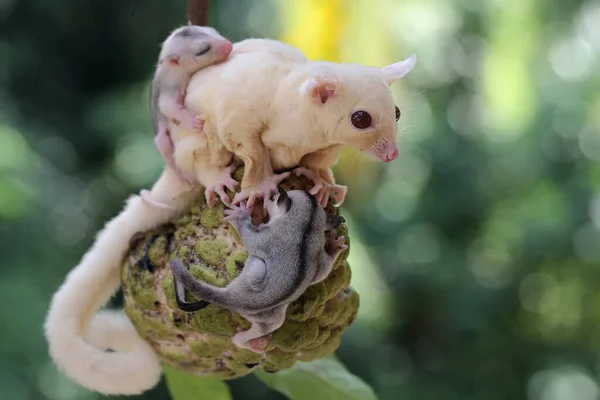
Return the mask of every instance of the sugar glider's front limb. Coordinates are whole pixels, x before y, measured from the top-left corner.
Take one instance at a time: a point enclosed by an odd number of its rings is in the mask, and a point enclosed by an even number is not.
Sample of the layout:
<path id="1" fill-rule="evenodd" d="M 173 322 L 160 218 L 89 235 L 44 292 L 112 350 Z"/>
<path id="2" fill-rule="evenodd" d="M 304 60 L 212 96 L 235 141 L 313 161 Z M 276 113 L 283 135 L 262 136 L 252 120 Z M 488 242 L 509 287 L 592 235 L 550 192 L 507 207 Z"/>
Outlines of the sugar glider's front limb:
<path id="1" fill-rule="evenodd" d="M 120 214 L 107 223 L 97 236 L 95 242 L 79 263 L 67 276 L 64 282 L 52 299 L 45 323 L 45 335 L 48 341 L 50 355 L 57 367 L 82 386 L 109 395 L 123 394 L 127 395 L 138 394 L 153 387 L 160 378 L 161 370 L 159 362 L 152 348 L 141 339 L 133 327 L 118 319 L 123 317 L 104 312 L 91 319 L 119 288 L 122 260 L 128 248 L 130 238 L 137 232 L 147 230 L 170 220 L 189 205 L 194 198 L 192 192 L 186 192 L 171 202 L 172 209 L 161 209 L 147 205 L 139 196 L 131 196 Z M 169 203 L 173 192 L 179 190 L 181 185 L 171 171 L 166 170 L 151 190 L 157 200 Z M 121 343 L 115 352 L 105 352 L 116 343 Z M 99 323 L 104 326 L 103 332 L 92 332 Z M 91 345 L 85 338 L 91 339 Z"/>
<path id="2" fill-rule="evenodd" d="M 327 244 L 327 248 L 326 252 L 322 254 L 322 262 L 317 265 L 321 266 L 317 270 L 312 282 L 312 284 L 318 283 L 325 279 L 330 273 L 334 263 L 337 258 L 342 252 L 349 247 L 345 244 L 345 236 L 337 236 L 334 231 L 330 231 L 326 232 Z"/>
<path id="3" fill-rule="evenodd" d="M 248 349 L 257 353 L 263 352 L 265 347 L 269 341 L 269 334 L 280 328 L 285 321 L 286 310 L 290 304 L 285 304 L 276 307 L 270 310 L 253 315 L 245 315 L 245 318 L 251 323 L 251 327 L 247 331 L 238 327 L 238 333 L 232 338 L 232 342 L 239 347 Z"/>
<path id="4" fill-rule="evenodd" d="M 331 167 L 336 163 L 339 158 L 342 146 L 338 145 L 334 145 L 318 151 L 308 154 L 301 159 L 300 166 L 293 171 L 295 175 L 299 176 L 301 175 L 306 177 L 313 181 L 314 187 L 310 190 L 310 194 L 314 195 L 322 206 L 326 207 L 330 195 L 334 194 L 335 205 L 338 206 L 343 203 L 347 190 L 346 186 L 336 184 Z"/>
<path id="5" fill-rule="evenodd" d="M 281 181 L 289 176 L 291 172 L 286 172 L 278 174 L 274 173 L 270 159 L 269 153 L 262 143 L 259 135 L 245 135 L 239 132 L 230 135 L 230 145 L 236 149 L 236 155 L 243 161 L 245 168 L 243 177 L 241 183 L 241 191 L 234 197 L 233 202 L 235 204 L 247 199 L 247 206 L 252 209 L 256 199 L 269 197 L 270 195 L 278 192 L 277 187 Z"/>

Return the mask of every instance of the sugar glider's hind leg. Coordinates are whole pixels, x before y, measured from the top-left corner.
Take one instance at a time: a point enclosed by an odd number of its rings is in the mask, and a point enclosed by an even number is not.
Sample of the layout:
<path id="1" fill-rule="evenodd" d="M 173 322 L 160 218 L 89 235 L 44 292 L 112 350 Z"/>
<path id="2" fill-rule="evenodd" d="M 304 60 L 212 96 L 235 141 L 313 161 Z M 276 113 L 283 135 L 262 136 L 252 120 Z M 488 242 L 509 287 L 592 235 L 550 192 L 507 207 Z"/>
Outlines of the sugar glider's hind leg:
<path id="1" fill-rule="evenodd" d="M 325 233 L 327 242 L 327 249 L 322 255 L 322 262 L 318 263 L 318 267 L 311 284 L 315 284 L 325 279 L 330 273 L 334 263 L 339 255 L 349 247 L 345 243 L 345 236 L 340 236 L 338 237 L 335 231 L 330 231 Z"/>
<path id="2" fill-rule="evenodd" d="M 232 338 L 232 342 L 239 347 L 245 348 L 257 353 L 262 353 L 269 340 L 269 335 L 283 325 L 288 304 L 285 304 L 255 315 L 245 317 L 248 321 L 252 323 L 250 329 L 244 331 L 240 329 L 237 334 Z"/>
<path id="3" fill-rule="evenodd" d="M 257 199 L 270 197 L 271 194 L 277 193 L 280 182 L 291 174 L 291 172 L 275 173 L 272 167 L 268 151 L 264 146 L 258 136 L 254 137 L 250 135 L 239 134 L 240 139 L 233 141 L 230 146 L 237 149 L 236 154 L 239 158 L 243 160 L 245 167 L 244 174 L 241 185 L 241 192 L 237 193 L 233 200 L 233 204 L 238 204 L 242 201 L 246 200 L 249 208 L 253 207 Z M 267 203 L 262 201 L 265 208 Z M 231 137 L 237 137 L 233 133 Z"/>
<path id="4" fill-rule="evenodd" d="M 339 158 L 341 150 L 341 145 L 332 145 L 327 148 L 305 155 L 300 162 L 300 166 L 293 171 L 298 176 L 303 175 L 313 181 L 314 185 L 310 192 L 319 202 L 324 208 L 327 205 L 330 195 L 334 194 L 334 204 L 337 206 L 341 205 L 344 201 L 347 190 L 346 186 L 336 184 L 331 167 Z"/>
<path id="5" fill-rule="evenodd" d="M 177 178 L 183 183 L 193 183 L 195 179 L 192 179 L 188 176 L 180 169 L 176 166 L 174 154 L 175 149 L 167 125 L 164 121 L 158 121 L 158 131 L 155 140 L 155 144 L 165 163 L 165 166 L 173 170 Z"/>
<path id="6" fill-rule="evenodd" d="M 98 324 L 89 325 L 94 315 L 119 288 L 122 260 L 128 248 L 130 239 L 135 233 L 153 228 L 172 219 L 188 206 L 194 198 L 193 193 L 185 192 L 170 203 L 175 208 L 168 210 L 159 209 L 148 205 L 138 196 L 131 196 L 122 211 L 99 232 L 94 243 L 79 263 L 67 276 L 63 284 L 53 296 L 44 326 L 50 354 L 57 367 L 78 383 L 86 388 L 110 395 L 122 394 L 127 395 L 138 394 L 153 387 L 160 378 L 161 371 L 160 364 L 152 348 L 138 336 L 132 326 L 115 321 L 106 325 L 104 332 L 95 336 L 91 330 Z M 169 170 L 165 170 L 152 189 L 157 200 L 167 202 L 171 193 L 181 185 Z M 125 338 L 131 345 L 128 351 L 105 352 L 106 345 Z M 95 337 L 102 346 L 99 348 L 87 342 L 84 335 Z M 102 314 L 102 318 L 110 321 L 116 315 Z"/>
<path id="7" fill-rule="evenodd" d="M 189 135 L 177 142 L 175 153 L 176 162 L 181 166 L 186 166 L 186 171 L 193 171 L 196 181 L 205 188 L 205 198 L 210 209 L 215 206 L 215 193 L 219 195 L 220 200 L 226 205 L 230 205 L 230 199 L 225 190 L 225 187 L 233 192 L 239 183 L 233 179 L 232 174 L 239 165 L 235 159 L 233 153 L 227 151 L 221 143 L 214 140 L 209 141 L 206 135 L 202 136 L 196 135 Z"/>
<path id="8" fill-rule="evenodd" d="M 238 186 L 238 182 L 231 176 L 237 167 L 237 164 L 233 163 L 229 166 L 221 169 L 205 169 L 202 173 L 207 184 L 205 188 L 205 197 L 207 204 L 211 209 L 215 204 L 215 192 L 224 204 L 229 205 L 231 204 L 231 200 L 225 191 L 225 187 L 234 193 L 237 186 Z M 201 167 L 196 169 L 201 170 Z"/>

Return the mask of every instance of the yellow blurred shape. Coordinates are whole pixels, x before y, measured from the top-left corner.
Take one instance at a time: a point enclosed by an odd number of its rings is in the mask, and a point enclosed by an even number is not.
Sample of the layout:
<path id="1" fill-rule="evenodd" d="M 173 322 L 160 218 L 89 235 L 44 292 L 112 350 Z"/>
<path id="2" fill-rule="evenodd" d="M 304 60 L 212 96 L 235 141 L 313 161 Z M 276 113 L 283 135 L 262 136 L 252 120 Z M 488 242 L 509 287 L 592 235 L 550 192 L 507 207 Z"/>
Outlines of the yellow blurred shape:
<path id="1" fill-rule="evenodd" d="M 532 123 L 536 107 L 536 100 L 533 78 L 529 70 L 532 62 L 539 28 L 539 22 L 537 18 L 537 9 L 532 5 L 528 7 L 522 7 L 518 12 L 510 12 L 506 9 L 497 7 L 490 7 L 489 24 L 490 31 L 488 53 L 484 61 L 483 88 L 486 110 L 484 121 L 489 138 L 495 141 L 509 141 L 517 139 L 527 128 Z"/>
<path id="2" fill-rule="evenodd" d="M 286 28 L 280 40 L 298 48 L 305 53 L 309 59 L 316 60 L 338 61 L 339 55 L 338 47 L 346 25 L 348 9 L 354 7 L 354 2 L 347 0 L 280 0 L 280 8 L 283 24 Z"/>

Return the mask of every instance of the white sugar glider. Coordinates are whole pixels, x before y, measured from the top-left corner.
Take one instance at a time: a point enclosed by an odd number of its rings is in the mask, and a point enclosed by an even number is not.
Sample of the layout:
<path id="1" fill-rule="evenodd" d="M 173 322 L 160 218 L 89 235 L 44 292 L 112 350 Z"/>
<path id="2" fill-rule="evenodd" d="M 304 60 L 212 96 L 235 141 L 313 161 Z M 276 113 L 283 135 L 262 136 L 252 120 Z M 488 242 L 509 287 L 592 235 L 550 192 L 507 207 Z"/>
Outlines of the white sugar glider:
<path id="1" fill-rule="evenodd" d="M 232 50 L 232 43 L 223 37 L 212 27 L 192 25 L 179 27 L 170 33 L 167 39 L 163 42 L 151 88 L 150 108 L 155 134 L 155 143 L 167 167 L 173 169 L 179 179 L 183 182 L 191 181 L 175 165 L 173 154 L 174 147 L 169 134 L 168 121 L 196 132 L 202 132 L 203 120 L 197 116 L 200 112 L 195 113 L 185 108 L 183 102 L 189 80 L 196 71 L 213 64 L 225 61 Z M 141 194 L 143 199 L 152 203 L 148 190 L 143 190 Z"/>
<path id="2" fill-rule="evenodd" d="M 283 324 L 288 305 L 302 295 L 310 285 L 320 282 L 328 276 L 334 262 L 340 253 L 347 248 L 344 236 L 336 237 L 334 230 L 345 220 L 341 216 L 327 215 L 314 197 L 301 190 L 286 191 L 279 187 L 279 192 L 273 199 L 265 198 L 269 219 L 267 223 L 256 226 L 252 223 L 250 212 L 241 201 L 241 206 L 225 211 L 228 215 L 225 219 L 233 225 L 249 253 L 242 272 L 225 287 L 216 287 L 196 279 L 186 268 L 180 258 L 176 257 L 170 263 L 174 278 L 177 301 L 182 310 L 193 312 L 211 303 L 224 307 L 241 315 L 252 324 L 248 330 L 238 332 L 231 341 L 238 346 L 261 354 L 268 341 L 268 336 Z M 202 300 L 195 303 L 185 303 L 183 288 Z"/>
<path id="3" fill-rule="evenodd" d="M 67 277 L 52 299 L 44 327 L 50 355 L 59 370 L 84 387 L 108 395 L 131 395 L 140 393 L 153 387 L 158 383 L 161 373 L 160 363 L 152 348 L 138 334 L 123 312 L 111 312 L 104 310 L 96 314 L 119 289 L 122 262 L 131 238 L 135 233 L 153 228 L 172 219 L 179 214 L 178 210 L 186 209 L 194 199 L 201 195 L 200 191 L 189 190 L 186 185 L 179 181 L 172 170 L 166 168 L 161 177 L 152 189 L 158 201 L 172 206 L 168 209 L 157 208 L 144 202 L 140 196 L 131 196 L 122 211 L 105 225 L 98 234 L 93 245 Z M 115 352 L 105 352 L 108 348 Z"/>
<path id="4" fill-rule="evenodd" d="M 417 61 L 414 55 L 403 61 L 381 68 L 360 65 L 308 60 L 298 49 L 278 41 L 267 39 L 248 39 L 234 44 L 227 62 L 210 66 L 195 73 L 188 86 L 185 102 L 186 107 L 193 110 L 202 110 L 205 121 L 203 135 L 196 135 L 181 127 L 170 125 L 171 135 L 175 145 L 175 162 L 180 169 L 195 177 L 206 190 L 208 205 L 213 206 L 215 191 L 226 205 L 230 200 L 223 189 L 231 185 L 232 162 L 234 155 L 244 163 L 245 169 L 240 192 L 233 198 L 233 204 L 246 199 L 250 208 L 258 197 L 266 197 L 275 192 L 278 183 L 291 173 L 287 172 L 279 174 L 273 172 L 292 168 L 295 174 L 306 176 L 316 184 L 311 191 L 325 205 L 331 192 L 337 192 L 336 201 L 339 206 L 343 200 L 346 188 L 335 184 L 331 166 L 338 160 L 342 146 L 349 146 L 374 155 L 387 163 L 399 155 L 396 143 L 398 110 L 391 95 L 390 85 L 411 71 Z"/>

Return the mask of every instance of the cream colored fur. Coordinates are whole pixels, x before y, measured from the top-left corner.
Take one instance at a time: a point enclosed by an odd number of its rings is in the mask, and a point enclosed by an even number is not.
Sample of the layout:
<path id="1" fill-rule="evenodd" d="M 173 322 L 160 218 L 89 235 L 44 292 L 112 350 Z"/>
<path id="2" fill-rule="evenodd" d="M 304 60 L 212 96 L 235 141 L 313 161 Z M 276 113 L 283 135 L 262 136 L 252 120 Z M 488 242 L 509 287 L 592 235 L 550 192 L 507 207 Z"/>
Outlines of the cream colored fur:
<path id="1" fill-rule="evenodd" d="M 67 276 L 65 281 L 53 297 L 45 324 L 45 331 L 51 357 L 59 369 L 63 371 L 72 379 L 87 388 L 105 394 L 137 394 L 153 387 L 160 380 L 161 370 L 159 361 L 150 345 L 141 339 L 123 312 L 102 311 L 96 314 L 119 288 L 121 265 L 131 237 L 137 232 L 152 228 L 171 219 L 187 206 L 200 193 L 188 190 L 177 180 L 171 170 L 167 169 L 152 188 L 153 199 L 172 206 L 172 210 L 160 209 L 144 203 L 138 195 L 130 197 L 121 213 L 107 223 L 97 236 L 94 244 L 81 261 Z M 105 352 L 109 348 L 116 352 Z"/>
<path id="2" fill-rule="evenodd" d="M 178 167 L 190 174 L 195 174 L 198 181 L 205 187 L 213 186 L 222 176 L 221 172 L 235 154 L 243 161 L 246 167 L 241 186 L 243 192 L 239 200 L 248 197 L 250 192 L 260 190 L 259 186 L 273 174 L 272 170 L 301 166 L 311 170 L 316 176 L 332 178 L 328 170 L 337 160 L 342 146 L 350 146 L 375 155 L 383 159 L 396 150 L 397 124 L 395 120 L 394 102 L 390 89 L 391 84 L 412 69 L 414 58 L 383 68 L 352 64 L 310 61 L 296 48 L 276 41 L 265 39 L 249 39 L 235 44 L 227 62 L 205 68 L 194 75 L 188 86 L 185 106 L 192 110 L 202 110 L 205 121 L 203 139 L 198 139 L 194 132 L 170 125 L 171 133 L 176 149 L 175 160 Z M 350 123 L 350 114 L 359 110 L 369 112 L 374 124 L 368 129 L 359 130 Z M 325 103 L 321 102 L 320 93 L 327 94 Z"/>

